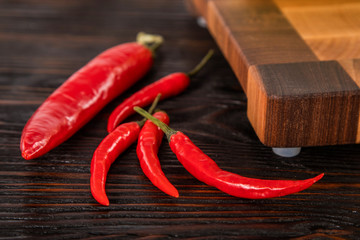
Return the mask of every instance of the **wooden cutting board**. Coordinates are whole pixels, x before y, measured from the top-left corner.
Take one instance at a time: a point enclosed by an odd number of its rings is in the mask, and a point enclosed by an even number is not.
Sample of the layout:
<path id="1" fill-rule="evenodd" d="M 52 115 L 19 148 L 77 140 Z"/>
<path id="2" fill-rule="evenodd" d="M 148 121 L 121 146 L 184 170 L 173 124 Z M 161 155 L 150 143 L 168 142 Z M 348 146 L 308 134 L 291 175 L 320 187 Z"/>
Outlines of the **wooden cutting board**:
<path id="1" fill-rule="evenodd" d="M 360 1 L 356 0 L 273 0 L 188 0 L 189 4 L 197 15 L 205 18 L 209 30 L 230 64 L 248 98 L 248 117 L 259 138 L 263 144 L 274 147 L 292 147 L 360 143 L 360 122 L 359 118 L 360 98 Z"/>

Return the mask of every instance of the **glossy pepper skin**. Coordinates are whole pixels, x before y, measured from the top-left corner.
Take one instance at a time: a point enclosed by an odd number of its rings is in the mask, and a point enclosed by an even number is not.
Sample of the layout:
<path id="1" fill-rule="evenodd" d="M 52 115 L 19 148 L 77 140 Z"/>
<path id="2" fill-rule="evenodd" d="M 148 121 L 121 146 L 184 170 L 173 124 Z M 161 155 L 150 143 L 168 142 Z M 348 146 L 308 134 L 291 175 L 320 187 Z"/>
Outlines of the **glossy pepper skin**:
<path id="1" fill-rule="evenodd" d="M 138 107 L 134 107 L 134 110 L 143 116 L 150 120 L 164 131 L 168 139 L 171 150 L 176 154 L 177 158 L 187 171 L 192 174 L 195 178 L 228 194 L 237 197 L 252 199 L 259 199 L 277 197 L 283 196 L 301 191 L 309 187 L 322 178 L 324 174 L 321 174 L 313 178 L 304 180 L 298 180 L 294 181 L 290 180 L 266 180 L 244 177 L 237 174 L 222 170 L 218 166 L 211 158 L 204 153 L 183 133 L 172 129 L 167 125 L 159 121 L 144 110 Z"/>
<path id="2" fill-rule="evenodd" d="M 107 174 L 111 165 L 121 153 L 125 151 L 128 147 L 136 141 L 140 132 L 140 125 L 136 122 L 128 122 L 120 125 L 112 132 L 104 138 L 95 151 L 92 159 L 90 172 L 91 174 L 90 180 L 90 184 L 91 192 L 94 198 L 101 204 L 107 206 L 109 205 L 109 201 L 105 191 L 105 186 L 106 182 Z"/>
<path id="3" fill-rule="evenodd" d="M 140 162 L 141 167 L 144 173 L 154 185 L 167 194 L 174 197 L 179 197 L 179 194 L 177 190 L 168 180 L 161 169 L 160 163 L 157 154 L 164 134 L 162 130 L 151 122 L 152 121 L 147 120 L 144 125 L 140 132 L 138 140 L 137 149 L 137 155 Z M 169 119 L 168 115 L 164 112 L 156 112 L 153 116 L 166 124 L 169 124 Z"/>
<path id="4" fill-rule="evenodd" d="M 119 124 L 129 116 L 134 113 L 133 107 L 137 106 L 140 107 L 144 107 L 150 104 L 158 94 L 161 94 L 161 100 L 177 95 L 181 93 L 189 86 L 190 82 L 190 78 L 196 75 L 205 65 L 214 53 L 213 49 L 208 51 L 208 52 L 196 66 L 191 71 L 187 73 L 179 72 L 168 75 L 149 85 L 140 90 L 125 100 L 112 112 L 109 118 L 107 129 L 109 133 Z"/>
<path id="5" fill-rule="evenodd" d="M 161 100 L 177 95 L 181 93 L 188 87 L 190 83 L 190 79 L 188 75 L 181 72 L 168 75 L 149 85 L 140 90 L 125 100 L 118 106 L 115 109 L 111 114 L 108 120 L 107 130 L 110 132 L 117 127 L 116 126 L 122 122 L 128 117 L 134 113 L 133 107 L 137 106 L 142 107 L 148 106 L 155 98 L 160 92 L 161 96 Z"/>
<path id="6" fill-rule="evenodd" d="M 250 178 L 245 177 L 220 169 L 214 161 L 204 153 L 184 134 L 179 131 L 171 136 L 170 147 L 186 170 L 199 180 L 224 192 L 236 197 L 255 199 L 278 197 L 298 192 L 307 188 L 323 177 L 323 173 L 313 178 L 304 180 L 298 180 L 294 181 L 290 180 L 266 180 Z"/>
<path id="7" fill-rule="evenodd" d="M 152 53 L 149 49 L 142 45 L 134 42 L 122 44 L 111 48 L 105 51 L 96 57 L 75 73 L 50 95 L 40 107 L 36 111 L 28 121 L 23 130 L 21 140 L 20 147 L 23 158 L 28 159 L 36 158 L 43 155 L 69 138 L 78 130 L 83 126 L 107 104 L 116 97 L 127 89 L 142 77 L 149 70 L 153 63 Z"/>

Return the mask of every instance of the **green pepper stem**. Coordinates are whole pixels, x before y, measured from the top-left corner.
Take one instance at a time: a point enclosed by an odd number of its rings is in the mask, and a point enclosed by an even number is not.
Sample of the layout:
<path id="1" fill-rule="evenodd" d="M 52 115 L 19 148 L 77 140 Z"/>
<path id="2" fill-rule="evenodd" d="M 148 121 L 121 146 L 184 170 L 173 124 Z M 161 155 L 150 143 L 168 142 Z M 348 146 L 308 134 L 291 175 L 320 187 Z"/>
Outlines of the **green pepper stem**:
<path id="1" fill-rule="evenodd" d="M 161 97 L 161 93 L 159 93 L 154 100 L 148 111 L 150 115 L 152 114 L 157 106 L 158 103 Z M 137 121 L 138 124 L 141 128 L 144 125 L 147 119 L 145 118 L 139 121 Z"/>
<path id="2" fill-rule="evenodd" d="M 160 128 L 166 135 L 169 142 L 170 142 L 170 139 L 173 134 L 177 133 L 177 131 L 171 128 L 166 124 L 162 122 L 143 109 L 139 107 L 134 107 L 134 110 L 141 115 L 152 122 L 154 124 Z"/>
<path id="3" fill-rule="evenodd" d="M 157 106 L 159 101 L 161 97 L 161 93 L 159 93 L 154 100 L 148 111 L 150 114 L 153 114 L 154 111 Z"/>
<path id="4" fill-rule="evenodd" d="M 212 56 L 214 54 L 214 50 L 212 49 L 211 48 L 208 52 L 203 58 L 191 71 L 186 74 L 190 77 L 191 77 L 195 76 L 206 64 Z"/>
<path id="5" fill-rule="evenodd" d="M 139 43 L 145 46 L 146 47 L 154 54 L 155 50 L 164 42 L 163 37 L 159 35 L 149 34 L 143 32 L 139 32 L 136 39 L 138 43 Z"/>

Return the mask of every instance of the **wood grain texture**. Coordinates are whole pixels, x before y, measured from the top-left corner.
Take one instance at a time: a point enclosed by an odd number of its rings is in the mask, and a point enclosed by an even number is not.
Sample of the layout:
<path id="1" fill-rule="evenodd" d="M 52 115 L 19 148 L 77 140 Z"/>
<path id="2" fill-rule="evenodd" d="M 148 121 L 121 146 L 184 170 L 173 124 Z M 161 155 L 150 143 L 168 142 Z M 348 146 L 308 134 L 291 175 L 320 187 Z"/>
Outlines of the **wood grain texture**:
<path id="1" fill-rule="evenodd" d="M 320 60 L 334 60 L 360 58 L 360 48 L 359 44 L 360 38 L 360 1 L 345 1 L 341 0 L 323 1 L 293 1 L 275 0 L 275 1 L 286 17 L 307 43 Z"/>
<path id="2" fill-rule="evenodd" d="M 360 59 L 341 59 L 343 60 L 338 60 L 339 63 L 354 81 L 360 88 Z M 359 117 L 358 126 L 357 130 L 356 143 L 360 143 L 360 115 Z"/>
<path id="3" fill-rule="evenodd" d="M 337 60 L 352 78 L 359 87 L 360 87 L 358 73 L 360 70 L 357 59 L 360 58 L 360 5 L 359 1 L 349 0 L 344 1 L 340 0 L 326 1 L 293 1 L 275 0 L 275 1 L 284 14 L 301 36 L 307 43 L 320 60 Z M 360 120 L 359 118 L 357 132 L 356 143 L 360 143 Z"/>
<path id="4" fill-rule="evenodd" d="M 360 234 L 359 216 L 360 198 L 360 147 L 355 145 L 304 148 L 299 156 L 289 159 L 278 157 L 271 150 L 260 143 L 246 116 L 247 99 L 231 69 L 207 30 L 200 28 L 186 10 L 182 1 L 154 0 L 150 2 L 141 0 L 76 1 L 26 0 L 8 1 L 0 0 L 0 219 L 0 239 L 183 239 L 357 239 Z M 133 146 L 116 160 L 109 173 L 107 189 L 111 207 L 100 207 L 91 196 L 89 185 L 91 157 L 96 147 L 106 135 L 106 121 L 112 110 L 125 98 L 140 88 L 169 73 L 190 70 L 211 47 L 217 49 L 214 57 L 192 82 L 186 92 L 174 98 L 161 102 L 160 107 L 169 113 L 172 126 L 187 133 L 197 145 L 224 169 L 250 177 L 269 179 L 305 179 L 322 172 L 326 174 L 322 180 L 306 191 L 285 197 L 260 200 L 250 200 L 231 197 L 201 183 L 188 174 L 165 143 L 161 147 L 159 155 L 164 173 L 180 192 L 180 199 L 169 198 L 152 185 L 141 171 Z M 119 43 L 133 40 L 138 30 L 162 34 L 167 40 L 157 53 L 154 67 L 145 78 L 111 103 L 81 130 L 66 142 L 39 159 L 27 161 L 21 158 L 19 147 L 21 131 L 30 116 L 55 88 L 65 81 L 67 77 L 104 49 Z M 134 116 L 128 120 L 139 119 Z"/>
<path id="5" fill-rule="evenodd" d="M 233 0 L 220 1 L 215 0 L 213 1 L 208 1 L 207 15 L 209 30 L 212 34 L 220 47 L 224 55 L 228 60 L 240 82 L 242 87 L 246 92 L 248 77 L 247 73 L 250 66 L 256 65 L 305 61 L 313 61 L 317 59 L 311 50 L 299 36 L 280 11 L 271 1 L 263 0 L 245 0 L 241 1 Z"/>
<path id="6" fill-rule="evenodd" d="M 358 100 L 359 90 L 357 79 L 353 73 L 358 71 L 354 64 L 338 63 L 330 63 L 336 68 L 335 73 L 342 72 L 333 76 L 329 75 L 328 63 L 316 65 L 323 60 L 342 60 L 359 58 L 360 24 L 359 26 L 360 3 L 353 1 L 289 1 L 283 0 L 271 1 L 259 0 L 251 1 L 243 0 L 239 1 L 233 0 L 209 0 L 206 14 L 210 32 L 220 47 L 236 75 L 248 98 L 248 117 L 260 139 L 264 144 L 274 147 L 290 147 L 316 145 L 358 143 L 360 138 L 359 128 L 360 124 Z M 285 89 L 287 97 L 274 95 L 270 88 L 260 84 L 266 84 L 262 79 L 267 79 L 269 85 L 274 85 L 274 89 Z M 258 74 L 272 74 L 271 67 L 277 68 L 273 71 L 285 70 L 283 74 L 278 71 L 276 75 L 264 76 Z M 266 69 L 270 71 L 261 71 L 251 77 L 249 71 L 253 74 L 259 69 Z M 287 70 L 287 66 L 300 66 L 292 69 L 291 74 Z M 313 114 L 314 103 L 317 107 L 318 114 Z M 332 114 L 341 114 L 346 120 L 340 120 L 338 116 Z M 305 73 L 317 68 L 316 72 Z M 348 132 L 338 133 L 344 129 Z M 344 79 L 333 79 L 340 76 Z M 309 70 L 304 66 L 312 66 Z M 349 83 L 353 86 L 347 89 Z M 310 135 L 309 129 L 314 130 Z M 299 103 L 303 108 L 299 110 Z M 270 99 L 277 98 L 276 102 Z"/>
<path id="7" fill-rule="evenodd" d="M 257 110 L 249 110 L 248 115 L 251 115 L 250 120 L 263 123 L 255 128 L 260 139 L 265 145 L 269 144 L 280 147 L 297 146 L 306 146 L 340 144 L 355 143 L 357 136 L 357 129 L 359 117 L 360 99 L 359 88 L 343 69 L 336 61 L 330 61 L 328 62 L 312 62 L 256 66 L 251 72 L 252 78 L 257 84 L 253 88 L 255 93 L 248 95 L 249 108 L 253 107 Z M 254 100 L 257 104 L 255 107 L 251 105 Z M 301 78 L 303 81 L 296 81 Z M 310 122 L 309 119 L 315 119 Z"/>

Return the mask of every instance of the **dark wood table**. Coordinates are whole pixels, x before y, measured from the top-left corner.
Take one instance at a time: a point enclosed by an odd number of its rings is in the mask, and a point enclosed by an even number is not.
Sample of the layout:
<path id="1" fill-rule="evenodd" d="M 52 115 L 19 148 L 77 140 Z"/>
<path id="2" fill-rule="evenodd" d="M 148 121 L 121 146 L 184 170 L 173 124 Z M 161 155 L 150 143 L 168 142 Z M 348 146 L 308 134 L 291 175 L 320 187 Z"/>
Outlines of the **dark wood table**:
<path id="1" fill-rule="evenodd" d="M 246 97 L 235 76 L 207 30 L 198 26 L 181 1 L 152 0 L 124 0 L 120 1 L 80 0 L 76 1 L 22 0 L 10 1 L 0 0 L 0 190 L 0 239 L 67 239 L 72 238 L 105 239 L 122 239 L 126 238 L 155 239 L 181 238 L 206 239 L 360 239 L 360 146 L 351 145 L 303 148 L 301 154 L 293 158 L 282 158 L 272 153 L 271 149 L 260 143 L 246 116 Z M 179 163 L 167 144 L 161 146 L 159 155 L 164 173 L 180 192 L 180 197 L 176 199 L 167 196 L 154 187 L 142 172 L 133 146 L 116 160 L 108 174 L 107 191 L 110 202 L 110 207 L 100 206 L 91 196 L 89 184 L 91 158 L 96 147 L 105 136 L 107 119 L 112 110 L 124 99 L 140 88 L 169 73 L 190 70 L 210 48 L 214 48 L 216 53 L 207 66 L 194 78 L 190 87 L 180 96 L 161 102 L 160 107 L 169 113 L 172 126 L 188 134 L 195 143 L 224 169 L 249 177 L 268 179 L 306 179 L 324 171 L 325 175 L 322 180 L 303 192 L 283 197 L 263 200 L 251 200 L 232 197 L 202 183 L 191 176 Z M 103 50 L 117 44 L 134 40 L 139 30 L 163 35 L 166 41 L 157 53 L 155 65 L 146 77 L 103 109 L 98 115 L 70 139 L 44 156 L 34 160 L 25 161 L 20 155 L 19 144 L 22 129 L 31 115 L 44 100 L 75 71 Z M 128 120 L 136 119 L 135 115 Z"/>

